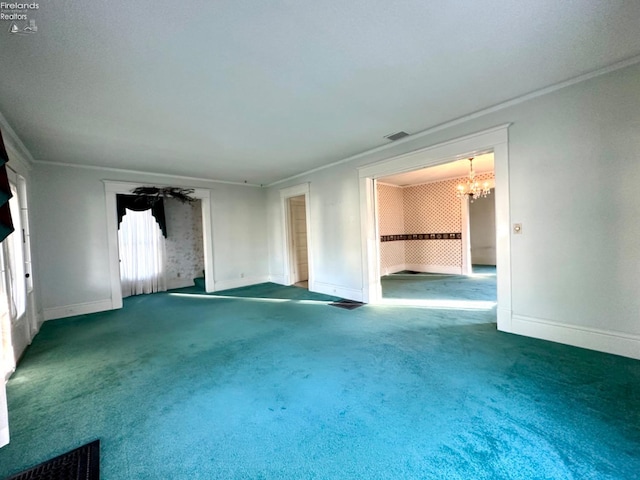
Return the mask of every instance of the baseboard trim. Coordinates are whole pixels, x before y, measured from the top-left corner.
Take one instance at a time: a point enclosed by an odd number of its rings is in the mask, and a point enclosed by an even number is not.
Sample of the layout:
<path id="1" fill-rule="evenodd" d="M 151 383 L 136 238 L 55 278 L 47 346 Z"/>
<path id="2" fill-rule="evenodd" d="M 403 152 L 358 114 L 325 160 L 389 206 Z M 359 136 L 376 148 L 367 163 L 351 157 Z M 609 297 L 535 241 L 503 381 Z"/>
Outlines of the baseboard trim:
<path id="1" fill-rule="evenodd" d="M 287 281 L 288 277 L 284 275 L 271 275 L 270 274 L 269 279 L 270 282 L 282 285 L 288 285 Z"/>
<path id="2" fill-rule="evenodd" d="M 313 291 L 329 295 L 340 297 L 346 299 L 357 301 L 362 301 L 363 297 L 363 292 L 359 290 L 337 285 L 323 282 L 315 281 Z"/>
<path id="3" fill-rule="evenodd" d="M 193 280 L 181 279 L 175 279 L 167 281 L 167 289 L 169 290 L 173 289 L 189 287 L 194 285 L 194 281 Z"/>
<path id="4" fill-rule="evenodd" d="M 393 274 L 407 269 L 405 264 L 397 264 L 399 265 L 388 266 L 390 267 L 381 268 L 381 275 L 383 276 Z"/>
<path id="5" fill-rule="evenodd" d="M 455 274 L 462 274 L 462 267 L 458 266 L 437 265 L 421 264 L 406 264 L 404 269 L 408 270 L 427 273 Z"/>
<path id="6" fill-rule="evenodd" d="M 44 310 L 44 319 L 45 321 L 74 316 L 100 312 L 113 309 L 113 305 L 111 299 L 106 300 L 76 304 L 58 307 L 46 308 Z"/>
<path id="7" fill-rule="evenodd" d="M 230 289 L 243 287 L 268 282 L 270 281 L 270 276 L 265 275 L 263 276 L 258 276 L 241 278 L 230 280 L 222 280 L 214 282 L 214 291 L 217 291 Z"/>
<path id="8" fill-rule="evenodd" d="M 574 346 L 637 359 L 640 359 L 640 335 L 626 333 L 557 323 L 552 321 L 519 315 L 512 315 L 511 332 L 517 334 Z"/>

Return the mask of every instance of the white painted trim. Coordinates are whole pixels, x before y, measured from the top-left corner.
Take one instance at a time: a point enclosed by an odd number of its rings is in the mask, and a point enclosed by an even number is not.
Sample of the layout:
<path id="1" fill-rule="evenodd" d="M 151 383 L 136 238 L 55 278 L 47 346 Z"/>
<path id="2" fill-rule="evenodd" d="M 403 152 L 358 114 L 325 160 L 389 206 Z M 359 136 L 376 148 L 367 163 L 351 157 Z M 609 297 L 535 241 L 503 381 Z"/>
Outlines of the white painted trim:
<path id="1" fill-rule="evenodd" d="M 351 300 L 358 301 L 362 302 L 362 291 L 360 290 L 342 286 L 329 283 L 322 282 L 316 281 L 316 292 L 329 295 Z"/>
<path id="2" fill-rule="evenodd" d="M 194 281 L 187 278 L 172 278 L 167 281 L 167 290 L 170 290 L 194 286 Z"/>
<path id="3" fill-rule="evenodd" d="M 495 198 L 496 251 L 497 293 L 497 329 L 505 331 L 509 331 L 511 327 L 512 305 L 511 254 L 511 220 L 509 166 L 508 140 L 503 143 L 494 144 L 494 162 L 495 188 L 494 192 Z M 508 135 L 508 131 L 504 132 Z"/>
<path id="4" fill-rule="evenodd" d="M 378 180 L 377 183 L 377 185 L 381 185 L 390 187 L 404 189 L 402 188 L 406 188 L 409 186 L 401 186 L 389 183 L 388 183 Z M 415 185 L 410 185 L 413 186 Z"/>
<path id="5" fill-rule="evenodd" d="M 8 425 L 1 428 L 0 429 L 0 448 L 10 443 L 9 429 Z M 5 387 L 3 383 L 2 390 L 5 390 Z"/>
<path id="6" fill-rule="evenodd" d="M 363 289 L 361 294 L 363 303 L 377 303 L 382 297 L 382 292 L 380 280 L 380 240 L 378 222 L 378 213 L 377 180 L 374 178 L 367 178 L 361 176 L 359 182 L 360 204 L 361 236 L 362 274 Z"/>
<path id="7" fill-rule="evenodd" d="M 117 230 L 118 226 L 116 199 L 116 194 L 130 194 L 133 189 L 140 186 L 151 186 L 148 184 L 104 180 L 108 246 L 111 290 L 112 309 L 122 308 L 123 304 L 120 277 Z M 203 228 L 203 238 L 205 269 L 205 292 L 214 292 L 214 258 L 213 251 L 211 191 L 207 189 L 194 188 L 193 198 L 201 199 Z M 167 186 L 157 184 L 154 186 Z"/>
<path id="8" fill-rule="evenodd" d="M 14 148 L 14 147 L 11 143 L 5 142 L 5 145 L 9 159 L 9 162 L 6 164 L 7 168 L 17 173 L 22 173 L 28 176 L 32 169 L 32 165 L 20 151 Z"/>
<path id="9" fill-rule="evenodd" d="M 365 151 L 332 163 L 303 172 L 266 185 L 267 188 L 326 169 L 356 160 L 384 150 L 428 136 L 432 134 L 502 110 L 576 84 L 640 63 L 640 54 L 594 71 L 577 76 L 549 86 L 472 113 L 443 123 L 400 139 Z"/>
<path id="10" fill-rule="evenodd" d="M 537 318 L 514 314 L 512 318 L 512 333 L 598 351 L 632 358 L 640 360 L 640 336 L 621 332 L 564 324 Z"/>
<path id="11" fill-rule="evenodd" d="M 379 178 L 442 164 L 478 155 L 480 153 L 492 150 L 494 145 L 508 142 L 507 130 L 511 123 L 506 123 L 465 136 L 439 143 L 422 147 L 376 162 L 358 167 L 359 177 Z M 495 171 L 495 153 L 494 155 L 494 173 Z"/>
<path id="12" fill-rule="evenodd" d="M 457 158 L 464 158 L 481 151 L 494 150 L 494 171 L 496 179 L 496 232 L 497 268 L 498 330 L 509 331 L 511 319 L 511 264 L 510 241 L 510 209 L 508 155 L 508 128 L 510 123 L 438 144 L 432 145 L 368 165 L 363 166 L 358 169 L 360 180 L 360 203 L 362 250 L 363 282 L 362 298 L 368 303 L 379 303 L 382 298 L 380 283 L 380 272 L 377 231 L 377 211 L 375 191 L 375 179 L 389 175 L 445 163 Z"/>
<path id="13" fill-rule="evenodd" d="M 461 273 L 468 275 L 472 273 L 471 243 L 470 232 L 470 210 L 469 199 L 466 195 L 464 199 L 460 199 L 461 219 L 461 259 L 462 257 Z"/>
<path id="14" fill-rule="evenodd" d="M 311 213 L 311 206 L 310 185 L 308 182 L 280 190 L 282 234 L 283 234 L 283 257 L 284 285 L 290 285 L 294 283 L 292 257 L 291 253 L 290 224 L 288 201 L 291 197 L 305 196 L 305 205 L 307 244 L 308 278 L 308 291 L 315 291 L 314 253 L 313 244 Z"/>
<path id="15" fill-rule="evenodd" d="M 5 145 L 8 151 L 9 157 L 12 162 L 15 157 L 11 155 L 10 149 L 13 150 L 14 155 L 17 155 L 27 170 L 31 170 L 31 164 L 34 164 L 34 159 L 30 152 L 12 127 L 0 111 L 0 127 Z"/>
<path id="16" fill-rule="evenodd" d="M 121 191 L 121 186 L 115 183 L 105 182 L 105 201 L 106 213 L 107 241 L 109 261 L 109 270 L 111 290 L 111 300 L 112 304 L 111 308 L 116 309 L 122 308 L 123 304 L 122 295 L 122 290 L 120 276 L 118 236 L 117 238 L 118 224 L 116 194 L 121 193 L 131 193 L 131 186 L 128 186 L 126 191 Z M 46 319 L 46 309 L 45 311 L 45 321 Z"/>
<path id="17" fill-rule="evenodd" d="M 270 282 L 270 278 L 267 274 L 262 276 L 258 276 L 227 280 L 221 280 L 215 282 L 215 291 L 217 292 L 223 290 L 225 290 L 253 285 Z"/>
<path id="18" fill-rule="evenodd" d="M 10 442 L 9 428 L 8 413 L 8 404 L 6 394 L 6 381 L 1 381 L 0 388 L 0 448 L 6 445 Z"/>
<path id="19" fill-rule="evenodd" d="M 421 272 L 425 273 L 448 274 L 458 275 L 463 274 L 463 272 L 460 266 L 441 265 L 429 264 L 406 264 L 406 270 Z"/>
<path id="20" fill-rule="evenodd" d="M 194 197 L 201 199 L 201 214 L 203 225 L 203 249 L 205 277 L 205 293 L 213 292 L 215 288 L 214 265 L 214 246 L 212 208 L 211 194 L 210 190 L 202 189 L 194 189 Z"/>
<path id="21" fill-rule="evenodd" d="M 405 264 L 396 264 L 398 265 L 388 266 L 390 267 L 381 268 L 381 275 L 384 276 L 396 273 L 407 269 Z"/>
<path id="22" fill-rule="evenodd" d="M 269 275 L 269 280 L 267 281 L 274 283 L 282 285 L 287 285 L 286 280 L 287 282 L 287 277 L 284 275 L 275 275 L 271 274 L 273 275 Z"/>
<path id="23" fill-rule="evenodd" d="M 210 182 L 214 183 L 241 186 L 262 188 L 262 185 L 240 182 L 228 181 L 202 177 L 196 177 L 159 173 L 152 172 L 100 166 L 68 163 L 38 160 L 33 160 L 33 163 L 58 167 L 68 167 L 92 170 L 114 172 L 120 173 L 162 177 L 174 180 L 185 180 L 191 182 Z"/>
<path id="24" fill-rule="evenodd" d="M 44 313 L 44 317 L 45 321 L 74 316 L 78 315 L 82 315 L 104 311 L 111 310 L 113 309 L 112 301 L 110 299 L 98 301 L 77 304 L 58 307 L 45 308 Z"/>
<path id="25" fill-rule="evenodd" d="M 459 179 L 468 179 L 468 175 L 456 175 L 458 176 L 449 177 L 438 179 L 417 183 L 413 183 L 401 186 L 385 183 L 378 181 L 379 184 L 405 189 L 425 185 L 427 185 Z M 489 173 L 493 173 L 493 168 L 489 170 L 485 170 L 481 172 L 475 171 L 475 175 L 480 175 Z M 494 180 L 488 180 L 489 185 L 490 189 L 495 187 Z"/>

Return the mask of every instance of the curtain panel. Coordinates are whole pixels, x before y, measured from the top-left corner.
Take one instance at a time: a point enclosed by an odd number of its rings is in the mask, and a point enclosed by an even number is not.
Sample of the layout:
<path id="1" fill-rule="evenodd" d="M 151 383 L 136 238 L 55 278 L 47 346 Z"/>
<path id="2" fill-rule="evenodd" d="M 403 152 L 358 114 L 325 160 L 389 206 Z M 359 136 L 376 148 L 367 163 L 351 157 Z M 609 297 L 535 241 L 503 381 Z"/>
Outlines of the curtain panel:
<path id="1" fill-rule="evenodd" d="M 2 136 L 2 132 L 0 130 L 0 242 L 3 240 L 14 231 L 9 204 L 9 200 L 12 196 L 11 190 L 6 169 L 6 164 L 9 160 L 8 154 L 6 150 Z"/>
<path id="2" fill-rule="evenodd" d="M 119 229 L 127 210 L 138 212 L 150 210 L 161 230 L 164 237 L 167 238 L 167 229 L 165 215 L 164 203 L 162 198 L 153 197 L 141 195 L 130 195 L 118 194 L 116 198 L 117 202 L 118 226 Z"/>

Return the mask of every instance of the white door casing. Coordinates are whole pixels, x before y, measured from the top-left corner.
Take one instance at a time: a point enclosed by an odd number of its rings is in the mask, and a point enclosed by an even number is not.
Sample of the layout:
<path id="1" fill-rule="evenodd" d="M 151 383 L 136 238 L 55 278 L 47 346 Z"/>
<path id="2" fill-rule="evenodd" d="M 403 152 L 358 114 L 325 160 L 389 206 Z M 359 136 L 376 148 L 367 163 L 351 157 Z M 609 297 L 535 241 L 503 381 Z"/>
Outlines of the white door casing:
<path id="1" fill-rule="evenodd" d="M 304 196 L 307 253 L 308 289 L 312 292 L 315 287 L 314 280 L 313 257 L 313 248 L 310 212 L 310 186 L 308 182 L 298 185 L 286 188 L 280 190 L 281 206 L 282 235 L 283 239 L 283 262 L 284 284 L 289 285 L 296 283 L 295 260 L 292 255 L 291 220 L 289 198 Z"/>
<path id="2" fill-rule="evenodd" d="M 363 302 L 378 304 L 381 300 L 379 252 L 379 239 L 377 225 L 375 179 L 399 173 L 416 170 L 449 162 L 453 159 L 460 159 L 490 151 L 494 153 L 496 225 L 497 305 L 497 318 L 498 330 L 512 332 L 510 215 L 509 171 L 508 148 L 508 131 L 509 123 L 453 140 L 423 148 L 359 168 L 361 229 L 363 276 Z"/>
<path id="3" fill-rule="evenodd" d="M 122 308 L 123 304 L 120 274 L 118 246 L 118 226 L 116 194 L 130 194 L 134 188 L 147 185 L 136 183 L 109 181 L 103 181 L 105 188 L 105 196 L 107 220 L 107 231 L 109 256 L 112 309 Z M 215 291 L 212 226 L 211 211 L 211 190 L 196 188 L 191 196 L 201 200 L 202 212 L 205 271 L 205 292 L 211 292 Z M 165 186 L 156 184 L 155 186 Z"/>

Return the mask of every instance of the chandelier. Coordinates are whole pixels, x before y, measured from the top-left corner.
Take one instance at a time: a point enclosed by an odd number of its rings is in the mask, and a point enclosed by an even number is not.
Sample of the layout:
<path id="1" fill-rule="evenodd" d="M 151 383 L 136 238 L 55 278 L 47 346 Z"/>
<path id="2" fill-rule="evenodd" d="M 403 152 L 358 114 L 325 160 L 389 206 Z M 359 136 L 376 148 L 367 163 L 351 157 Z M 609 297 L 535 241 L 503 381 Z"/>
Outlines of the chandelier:
<path id="1" fill-rule="evenodd" d="M 475 179 L 475 174 L 473 168 L 473 156 L 469 160 L 469 175 L 465 182 L 458 184 L 456 194 L 459 199 L 469 198 L 472 203 L 476 198 L 486 197 L 490 192 L 490 185 L 488 181 L 486 181 L 481 184 Z"/>

